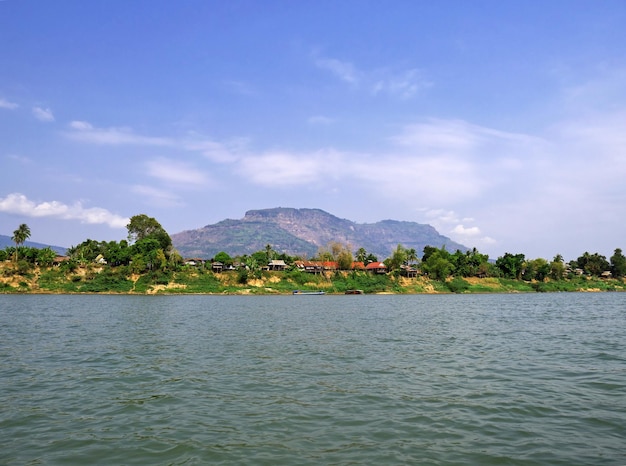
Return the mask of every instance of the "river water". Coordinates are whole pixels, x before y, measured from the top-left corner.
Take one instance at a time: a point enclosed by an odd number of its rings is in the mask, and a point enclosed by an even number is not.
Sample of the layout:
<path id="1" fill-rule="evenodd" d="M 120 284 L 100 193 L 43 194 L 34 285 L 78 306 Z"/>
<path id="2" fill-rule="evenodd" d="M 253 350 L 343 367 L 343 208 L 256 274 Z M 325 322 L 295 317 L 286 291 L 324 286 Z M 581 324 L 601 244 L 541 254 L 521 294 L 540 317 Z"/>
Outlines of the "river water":
<path id="1" fill-rule="evenodd" d="M 82 296 L 0 295 L 0 464 L 7 465 L 197 465 L 203 464 L 296 465 L 400 464 L 626 465 L 626 293 L 564 293 L 554 294 L 371 296 Z"/>

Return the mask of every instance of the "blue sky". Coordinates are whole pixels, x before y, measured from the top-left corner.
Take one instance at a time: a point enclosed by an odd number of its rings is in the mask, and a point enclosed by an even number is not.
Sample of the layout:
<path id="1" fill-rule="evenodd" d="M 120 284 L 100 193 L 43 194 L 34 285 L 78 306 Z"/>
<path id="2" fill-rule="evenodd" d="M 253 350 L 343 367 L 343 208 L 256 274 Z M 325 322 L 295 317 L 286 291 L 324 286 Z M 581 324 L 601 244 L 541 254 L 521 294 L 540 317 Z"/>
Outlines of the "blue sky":
<path id="1" fill-rule="evenodd" d="M 622 1 L 354 1 L 61 1 L 2 0 L 0 10 L 0 234 L 10 235 L 21 222 L 31 226 L 31 240 L 68 247 L 86 239 L 121 240 L 129 217 L 141 213 L 155 217 L 170 234 L 241 216 L 248 210 L 283 206 L 317 208 L 362 224 L 391 219 L 429 223 L 445 235 L 496 258 L 506 252 L 550 259 L 559 252 L 569 261 L 588 251 L 610 256 L 616 247 L 626 248 L 626 3 Z"/>

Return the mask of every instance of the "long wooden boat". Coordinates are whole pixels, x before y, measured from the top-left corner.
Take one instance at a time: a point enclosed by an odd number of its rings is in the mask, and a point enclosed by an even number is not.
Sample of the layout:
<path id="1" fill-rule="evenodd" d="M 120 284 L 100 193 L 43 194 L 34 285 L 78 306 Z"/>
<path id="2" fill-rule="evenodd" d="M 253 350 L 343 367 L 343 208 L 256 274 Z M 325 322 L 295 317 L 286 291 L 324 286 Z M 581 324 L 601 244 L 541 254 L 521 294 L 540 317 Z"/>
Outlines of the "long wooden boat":
<path id="1" fill-rule="evenodd" d="M 293 290 L 293 294 L 296 295 L 323 295 L 326 293 L 323 291 L 313 291 L 297 290 Z"/>
<path id="2" fill-rule="evenodd" d="M 353 289 L 351 290 L 347 290 L 346 289 L 345 294 L 352 295 L 363 294 L 363 290 Z"/>

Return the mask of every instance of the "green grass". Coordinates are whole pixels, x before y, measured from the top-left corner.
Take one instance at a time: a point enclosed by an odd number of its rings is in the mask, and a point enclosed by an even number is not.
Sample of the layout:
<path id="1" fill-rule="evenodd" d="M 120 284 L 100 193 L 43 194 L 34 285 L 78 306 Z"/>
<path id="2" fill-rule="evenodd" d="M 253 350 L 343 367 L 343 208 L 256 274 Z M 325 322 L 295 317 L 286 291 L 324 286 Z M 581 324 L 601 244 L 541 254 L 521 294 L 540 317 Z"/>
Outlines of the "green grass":
<path id="1" fill-rule="evenodd" d="M 0 271 L 1 276 L 17 278 L 16 285 L 0 284 L 0 293 L 26 293 L 37 290 L 54 293 L 148 293 L 160 284 L 168 287 L 157 292 L 165 294 L 203 293 L 224 294 L 238 294 L 243 292 L 253 294 L 289 293 L 296 289 L 307 290 L 323 290 L 329 293 L 343 293 L 348 290 L 358 289 L 366 293 L 421 293 L 428 292 L 451 293 L 565 292 L 586 290 L 613 291 L 626 291 L 626 284 L 623 280 L 580 277 L 557 281 L 533 282 L 500 278 L 490 278 L 470 281 L 457 277 L 444 282 L 422 277 L 408 280 L 390 275 L 376 275 L 364 272 L 337 272 L 327 275 L 311 274 L 295 269 L 282 272 L 259 272 L 255 275 L 262 278 L 260 283 L 250 274 L 243 281 L 241 272 L 225 272 L 217 275 L 210 271 L 191 268 L 184 268 L 176 272 L 162 271 L 148 272 L 140 276 L 135 284 L 130 280 L 128 267 L 89 268 L 74 272 L 59 267 L 41 268 L 36 282 L 34 269 L 21 274 L 11 266 Z"/>

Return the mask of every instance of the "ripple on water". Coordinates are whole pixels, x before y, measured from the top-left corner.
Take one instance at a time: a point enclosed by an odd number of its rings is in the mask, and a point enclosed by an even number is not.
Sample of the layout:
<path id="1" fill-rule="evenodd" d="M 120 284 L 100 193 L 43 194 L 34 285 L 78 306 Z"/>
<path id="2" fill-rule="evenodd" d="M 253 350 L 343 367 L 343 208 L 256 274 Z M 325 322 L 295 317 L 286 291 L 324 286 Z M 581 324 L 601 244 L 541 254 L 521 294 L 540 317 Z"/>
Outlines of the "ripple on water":
<path id="1" fill-rule="evenodd" d="M 0 464 L 306 464 L 624 464 L 626 393 L 626 326 L 622 295 L 561 294 L 557 295 L 415 296 L 362 296 L 357 300 L 328 296 L 306 301 L 285 297 L 232 297 L 0 296 Z"/>

